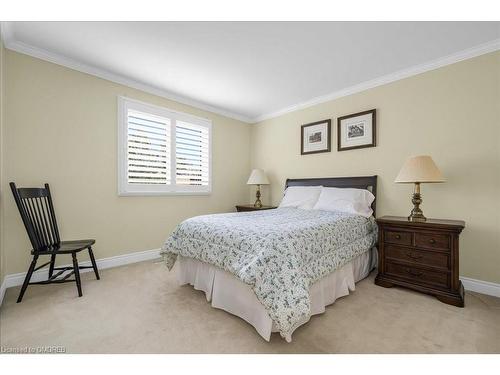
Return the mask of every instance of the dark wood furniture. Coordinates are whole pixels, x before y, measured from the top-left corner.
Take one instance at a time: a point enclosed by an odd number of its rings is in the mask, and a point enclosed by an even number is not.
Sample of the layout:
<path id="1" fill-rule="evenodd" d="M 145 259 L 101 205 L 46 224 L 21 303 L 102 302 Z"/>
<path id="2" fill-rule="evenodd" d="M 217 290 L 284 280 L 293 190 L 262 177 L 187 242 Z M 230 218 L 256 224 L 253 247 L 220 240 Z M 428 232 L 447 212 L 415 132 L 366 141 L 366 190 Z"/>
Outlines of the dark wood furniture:
<path id="1" fill-rule="evenodd" d="M 100 279 L 97 266 L 91 246 L 95 243 L 94 239 L 70 241 L 61 241 L 59 235 L 55 212 L 48 183 L 44 188 L 17 188 L 15 183 L 11 182 L 10 186 L 24 225 L 33 248 L 31 253 L 33 257 L 16 303 L 21 302 L 28 285 L 72 282 L 76 283 L 79 297 L 83 296 L 79 269 L 93 268 L 96 278 Z M 55 267 L 56 255 L 71 254 L 73 267 Z M 30 282 L 33 272 L 49 265 L 47 280 L 38 282 Z M 76 254 L 87 248 L 93 266 L 79 266 Z M 50 261 L 36 267 L 39 256 L 50 256 Z M 69 279 L 74 273 L 75 279 Z M 68 271 L 67 275 L 62 275 Z"/>
<path id="2" fill-rule="evenodd" d="M 248 204 L 244 205 L 237 205 L 235 206 L 238 213 L 239 212 L 256 211 L 274 209 L 278 207 L 274 206 L 266 206 L 256 207 L 252 204 Z"/>
<path id="3" fill-rule="evenodd" d="M 379 230 L 379 272 L 375 280 L 376 284 L 384 287 L 401 286 L 432 295 L 442 302 L 460 307 L 464 307 L 464 289 L 459 277 L 459 236 L 465 225 L 464 221 L 429 219 L 424 222 L 411 222 L 405 217 L 385 216 L 377 219 Z"/>
<path id="4" fill-rule="evenodd" d="M 322 186 L 326 187 L 349 188 L 365 189 L 370 191 L 375 197 L 375 199 L 372 204 L 373 216 L 375 216 L 376 212 L 377 175 L 373 176 L 347 177 L 314 178 L 296 179 L 287 179 L 286 182 L 285 189 L 291 186 Z"/>

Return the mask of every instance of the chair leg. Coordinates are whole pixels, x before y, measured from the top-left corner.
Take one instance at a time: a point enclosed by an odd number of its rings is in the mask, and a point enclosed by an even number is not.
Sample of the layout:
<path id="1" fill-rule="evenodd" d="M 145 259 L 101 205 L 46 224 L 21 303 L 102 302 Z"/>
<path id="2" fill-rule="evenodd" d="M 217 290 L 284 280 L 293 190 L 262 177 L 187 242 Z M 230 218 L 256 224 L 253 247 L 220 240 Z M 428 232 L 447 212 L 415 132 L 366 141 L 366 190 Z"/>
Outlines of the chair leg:
<path id="1" fill-rule="evenodd" d="M 51 259 L 49 269 L 49 280 L 53 275 L 54 268 L 55 264 L 55 260 L 56 256 L 54 253 L 52 256 L 51 254 Z"/>
<path id="2" fill-rule="evenodd" d="M 20 303 L 22 300 L 26 290 L 28 286 L 34 270 L 36 266 L 38 255 L 34 255 L 33 259 L 31 263 L 25 278 L 19 295 L 16 303 Z"/>
<path id="3" fill-rule="evenodd" d="M 97 266 L 93 252 L 90 246 L 88 248 L 89 254 L 93 268 L 95 275 L 97 280 L 100 280 L 100 278 Z"/>
<path id="4" fill-rule="evenodd" d="M 78 292 L 79 297 L 83 296 L 82 295 L 82 292 L 80 275 L 78 263 L 76 255 L 73 251 L 72 256 L 74 273 L 76 281 Z"/>

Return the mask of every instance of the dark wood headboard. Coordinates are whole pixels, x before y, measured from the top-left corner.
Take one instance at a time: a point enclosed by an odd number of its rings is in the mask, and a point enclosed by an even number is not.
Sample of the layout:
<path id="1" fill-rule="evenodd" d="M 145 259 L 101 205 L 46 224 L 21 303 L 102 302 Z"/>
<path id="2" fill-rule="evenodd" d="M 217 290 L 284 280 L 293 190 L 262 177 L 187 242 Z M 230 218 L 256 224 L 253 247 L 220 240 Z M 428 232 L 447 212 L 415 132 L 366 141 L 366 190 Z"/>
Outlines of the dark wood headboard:
<path id="1" fill-rule="evenodd" d="M 286 182 L 285 189 L 290 186 L 318 186 L 344 188 L 353 188 L 370 190 L 369 191 L 376 197 L 372 204 L 373 215 L 375 218 L 376 210 L 377 175 L 372 176 L 348 177 L 311 178 L 297 179 L 287 179 Z"/>

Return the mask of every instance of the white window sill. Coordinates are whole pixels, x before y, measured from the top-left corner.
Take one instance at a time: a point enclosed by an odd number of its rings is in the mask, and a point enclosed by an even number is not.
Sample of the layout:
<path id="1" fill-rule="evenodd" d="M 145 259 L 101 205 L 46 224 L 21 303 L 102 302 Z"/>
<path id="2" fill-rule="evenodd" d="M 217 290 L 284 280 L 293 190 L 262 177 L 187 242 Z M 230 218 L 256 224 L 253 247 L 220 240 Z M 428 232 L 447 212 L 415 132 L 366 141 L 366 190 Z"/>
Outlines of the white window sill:
<path id="1" fill-rule="evenodd" d="M 194 191 L 179 191 L 177 192 L 120 192 L 119 191 L 118 196 L 191 196 L 198 195 L 202 196 L 207 195 L 211 195 L 211 191 L 202 191 L 198 192 Z"/>

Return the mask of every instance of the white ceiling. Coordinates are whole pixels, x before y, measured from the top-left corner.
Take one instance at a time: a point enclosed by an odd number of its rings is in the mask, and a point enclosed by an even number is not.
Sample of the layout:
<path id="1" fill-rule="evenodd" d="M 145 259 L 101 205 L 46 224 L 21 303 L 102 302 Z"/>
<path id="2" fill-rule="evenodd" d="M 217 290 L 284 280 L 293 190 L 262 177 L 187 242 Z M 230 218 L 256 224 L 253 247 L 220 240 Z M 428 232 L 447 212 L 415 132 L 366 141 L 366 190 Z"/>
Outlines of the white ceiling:
<path id="1" fill-rule="evenodd" d="M 251 122 L 276 115 L 342 92 L 349 93 L 349 88 L 360 87 L 364 84 L 398 72 L 403 76 L 403 72 L 442 59 L 445 64 L 450 55 L 461 56 L 465 51 L 475 47 L 481 54 L 499 48 L 500 22 L 10 22 L 3 25 L 6 46 L 58 62 L 67 63 L 88 72 L 104 72 L 111 77 L 122 77 L 178 100 Z"/>

